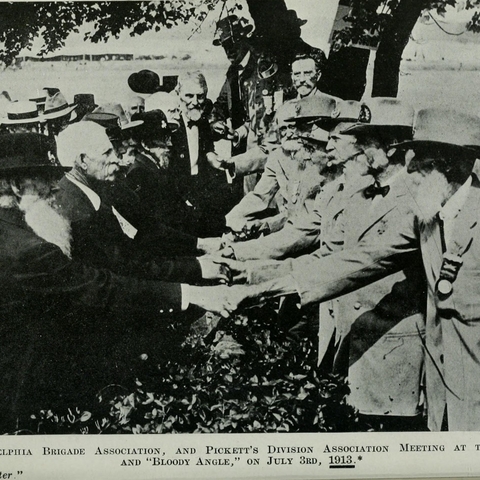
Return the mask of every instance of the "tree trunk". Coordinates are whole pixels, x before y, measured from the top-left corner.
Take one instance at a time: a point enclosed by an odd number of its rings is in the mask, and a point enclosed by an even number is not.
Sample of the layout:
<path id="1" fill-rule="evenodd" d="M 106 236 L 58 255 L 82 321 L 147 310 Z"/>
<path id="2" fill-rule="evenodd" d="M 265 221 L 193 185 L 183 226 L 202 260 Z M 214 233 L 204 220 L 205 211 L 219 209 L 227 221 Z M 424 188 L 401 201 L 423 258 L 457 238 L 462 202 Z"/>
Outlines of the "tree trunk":
<path id="1" fill-rule="evenodd" d="M 422 11 L 426 6 L 426 0 L 402 0 L 394 12 L 390 20 L 382 33 L 375 60 L 373 80 L 372 97 L 396 97 L 398 93 L 400 65 L 403 51 L 408 42 L 410 35 L 415 24 Z"/>

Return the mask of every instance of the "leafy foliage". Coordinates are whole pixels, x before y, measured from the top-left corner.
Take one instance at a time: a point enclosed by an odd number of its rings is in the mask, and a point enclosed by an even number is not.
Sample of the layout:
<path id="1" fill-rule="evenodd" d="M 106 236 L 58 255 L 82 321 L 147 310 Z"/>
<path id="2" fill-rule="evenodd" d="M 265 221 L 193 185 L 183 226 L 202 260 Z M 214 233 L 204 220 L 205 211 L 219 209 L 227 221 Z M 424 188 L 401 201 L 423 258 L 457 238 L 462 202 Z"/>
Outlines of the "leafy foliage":
<path id="1" fill-rule="evenodd" d="M 33 416 L 29 430 L 44 433 L 188 433 L 279 432 L 349 431 L 362 429 L 352 407 L 346 404 L 345 398 L 349 391 L 344 379 L 331 375 L 323 376 L 317 367 L 315 353 L 312 343 L 308 341 L 297 342 L 291 339 L 279 328 L 276 311 L 269 305 L 236 316 L 233 320 L 221 321 L 215 329 L 207 335 L 202 332 L 193 333 L 183 344 L 182 363 L 168 362 L 162 365 L 150 365 L 145 362 L 134 392 L 119 392 L 118 386 L 106 388 L 99 394 L 99 401 L 85 412 L 75 407 L 61 414 L 45 410 Z"/>
<path id="2" fill-rule="evenodd" d="M 351 9 L 344 19 L 347 25 L 344 29 L 334 32 L 332 47 L 335 51 L 345 45 L 358 44 L 362 44 L 368 46 L 377 46 L 380 41 L 388 23 L 393 17 L 402 0 L 350 0 Z M 418 0 L 423 2 L 425 11 L 433 10 L 438 14 L 442 16 L 446 13 L 448 7 L 454 7 L 468 10 L 480 8 L 480 0 L 468 0 L 465 2 L 458 0 Z M 467 25 L 467 29 L 476 32 L 480 32 L 480 12 L 472 12 L 472 18 Z"/>
<path id="3" fill-rule="evenodd" d="M 150 30 L 158 31 L 163 27 L 170 28 L 181 23 L 187 23 L 193 16 L 201 21 L 219 0 L 159 0 L 148 2 L 79 2 L 75 1 L 65 2 L 0 2 L 0 42 L 4 45 L 0 50 L 0 61 L 7 65 L 11 64 L 22 49 L 31 47 L 36 37 L 42 38 L 44 44 L 40 52 L 41 56 L 52 52 L 65 45 L 65 40 L 71 32 L 79 33 L 79 28 L 86 22 L 92 22 L 92 30 L 85 34 L 85 40 L 90 40 L 95 43 L 119 36 L 122 31 L 129 31 L 131 36 L 139 35 Z"/>

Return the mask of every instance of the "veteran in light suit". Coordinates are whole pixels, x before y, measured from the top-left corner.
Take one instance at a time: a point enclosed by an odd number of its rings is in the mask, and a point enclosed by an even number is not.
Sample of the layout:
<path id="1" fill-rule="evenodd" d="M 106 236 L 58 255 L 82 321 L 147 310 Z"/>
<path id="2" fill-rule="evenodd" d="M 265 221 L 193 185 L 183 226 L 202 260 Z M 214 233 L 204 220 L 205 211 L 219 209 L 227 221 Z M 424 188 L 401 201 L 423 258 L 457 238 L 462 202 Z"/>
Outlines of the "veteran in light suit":
<path id="1" fill-rule="evenodd" d="M 427 408 L 429 429 L 435 431 L 446 429 L 455 431 L 480 430 L 480 383 L 476 381 L 480 372 L 479 352 L 480 342 L 480 292 L 477 273 L 480 266 L 479 233 L 477 229 L 480 193 L 480 182 L 474 168 L 480 142 L 480 119 L 453 111 L 431 108 L 418 111 L 415 122 L 413 140 L 397 147 L 413 150 L 414 154 L 408 165 L 409 178 L 404 181 L 407 194 L 380 217 L 362 237 L 360 243 L 354 248 L 313 261 L 313 257 L 294 259 L 292 275 L 255 287 L 236 287 L 238 291 L 232 290 L 229 309 L 233 309 L 241 300 L 297 292 L 303 303 L 326 300 L 355 290 L 422 261 L 427 280 L 427 305 L 425 346 Z M 307 273 L 304 266 L 308 263 L 312 267 Z"/>

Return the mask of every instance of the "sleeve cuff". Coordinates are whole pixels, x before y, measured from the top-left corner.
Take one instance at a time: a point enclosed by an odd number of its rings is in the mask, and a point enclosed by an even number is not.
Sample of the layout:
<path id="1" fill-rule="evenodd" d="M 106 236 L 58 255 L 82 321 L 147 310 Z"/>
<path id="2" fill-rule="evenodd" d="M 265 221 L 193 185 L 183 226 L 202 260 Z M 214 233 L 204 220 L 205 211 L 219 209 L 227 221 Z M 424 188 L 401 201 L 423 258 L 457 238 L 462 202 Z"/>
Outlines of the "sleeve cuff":
<path id="1" fill-rule="evenodd" d="M 184 311 L 189 307 L 190 303 L 189 289 L 189 285 L 185 284 L 181 284 L 180 286 L 181 290 L 181 310 Z"/>

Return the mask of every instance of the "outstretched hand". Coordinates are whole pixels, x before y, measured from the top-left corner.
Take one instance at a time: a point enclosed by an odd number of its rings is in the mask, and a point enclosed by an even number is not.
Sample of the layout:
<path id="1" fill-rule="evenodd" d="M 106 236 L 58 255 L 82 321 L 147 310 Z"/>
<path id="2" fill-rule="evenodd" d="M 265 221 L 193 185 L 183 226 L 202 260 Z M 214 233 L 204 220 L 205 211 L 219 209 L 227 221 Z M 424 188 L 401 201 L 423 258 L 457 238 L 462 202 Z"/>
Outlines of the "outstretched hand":
<path id="1" fill-rule="evenodd" d="M 246 300 L 254 301 L 259 296 L 255 287 L 239 285 L 230 287 L 224 286 L 204 287 L 188 286 L 188 294 L 189 302 L 208 311 L 211 311 L 219 314 L 226 318 L 240 307 Z"/>

